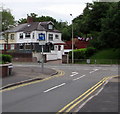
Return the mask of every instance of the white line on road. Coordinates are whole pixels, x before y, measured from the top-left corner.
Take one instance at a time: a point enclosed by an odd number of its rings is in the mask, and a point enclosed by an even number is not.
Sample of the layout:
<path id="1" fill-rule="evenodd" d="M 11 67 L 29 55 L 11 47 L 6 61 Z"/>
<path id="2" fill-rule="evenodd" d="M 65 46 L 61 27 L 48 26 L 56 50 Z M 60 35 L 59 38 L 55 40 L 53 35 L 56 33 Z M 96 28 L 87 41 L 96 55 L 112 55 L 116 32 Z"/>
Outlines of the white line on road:
<path id="1" fill-rule="evenodd" d="M 87 75 L 83 75 L 75 79 L 73 79 L 73 81 L 77 80 Z"/>
<path id="2" fill-rule="evenodd" d="M 99 69 L 94 69 L 94 70 L 89 73 L 92 73 L 98 70 Z"/>
<path id="3" fill-rule="evenodd" d="M 85 106 L 86 103 L 90 101 L 93 97 L 97 96 L 104 88 L 107 83 L 108 83 L 111 78 L 105 82 L 103 86 L 99 89 L 97 93 L 96 93 L 90 97 L 84 102 L 82 102 L 84 103 L 80 105 L 77 109 L 78 110 L 74 110 L 77 112 L 84 106 Z"/>
<path id="4" fill-rule="evenodd" d="M 72 72 L 72 75 L 69 75 L 72 77 L 78 74 L 78 72 Z"/>
<path id="5" fill-rule="evenodd" d="M 46 90 L 43 92 L 48 92 L 52 90 L 62 86 L 66 84 L 67 83 L 63 83 L 59 85 L 58 85 Z"/>

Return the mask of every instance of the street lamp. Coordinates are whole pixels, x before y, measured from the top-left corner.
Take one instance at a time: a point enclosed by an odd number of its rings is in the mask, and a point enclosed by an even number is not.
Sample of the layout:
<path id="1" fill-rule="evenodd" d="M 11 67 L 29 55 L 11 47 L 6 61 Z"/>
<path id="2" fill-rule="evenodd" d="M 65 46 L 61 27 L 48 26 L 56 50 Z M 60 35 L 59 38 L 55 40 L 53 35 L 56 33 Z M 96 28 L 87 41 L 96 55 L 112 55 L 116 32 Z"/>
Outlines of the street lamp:
<path id="1" fill-rule="evenodd" d="M 70 15 L 72 18 L 72 65 L 74 62 L 74 51 L 73 53 L 74 48 L 74 44 L 73 31 L 73 17 L 71 13 Z"/>

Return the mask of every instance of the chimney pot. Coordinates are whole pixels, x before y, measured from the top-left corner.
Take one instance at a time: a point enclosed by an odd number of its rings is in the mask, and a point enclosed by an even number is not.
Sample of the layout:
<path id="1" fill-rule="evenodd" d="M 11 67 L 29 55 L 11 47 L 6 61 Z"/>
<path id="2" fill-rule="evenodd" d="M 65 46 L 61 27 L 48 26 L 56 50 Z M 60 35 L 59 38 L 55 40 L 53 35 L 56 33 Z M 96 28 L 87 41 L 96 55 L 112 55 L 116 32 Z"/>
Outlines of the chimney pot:
<path id="1" fill-rule="evenodd" d="M 27 23 L 32 23 L 33 22 L 33 18 L 29 16 L 27 18 Z"/>

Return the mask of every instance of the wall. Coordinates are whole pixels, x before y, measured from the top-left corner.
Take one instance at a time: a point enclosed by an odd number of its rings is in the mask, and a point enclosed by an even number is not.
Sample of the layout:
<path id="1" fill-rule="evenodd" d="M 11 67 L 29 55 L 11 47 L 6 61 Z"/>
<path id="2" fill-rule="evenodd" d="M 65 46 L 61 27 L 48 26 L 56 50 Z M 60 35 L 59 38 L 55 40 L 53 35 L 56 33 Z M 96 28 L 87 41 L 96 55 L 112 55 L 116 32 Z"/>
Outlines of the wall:
<path id="1" fill-rule="evenodd" d="M 12 56 L 12 60 L 16 62 L 31 62 L 35 59 L 32 57 L 32 53 L 24 53 L 10 52 L 5 52 L 2 54 L 7 54 Z"/>
<path id="2" fill-rule="evenodd" d="M 4 77 L 2 78 L 12 75 L 12 68 L 9 68 L 9 66 L 13 65 L 10 63 L 8 64 L 1 64 L 0 67 L 0 77 Z"/>
<path id="3" fill-rule="evenodd" d="M 57 60 L 58 59 L 57 54 L 53 53 L 48 54 L 46 56 L 46 60 L 48 61 L 53 60 Z"/>
<path id="4" fill-rule="evenodd" d="M 47 33 L 47 42 L 57 43 L 61 42 L 61 33 L 48 32 Z M 53 34 L 53 41 L 50 41 L 48 38 L 48 36 L 49 34 Z M 59 39 L 57 39 L 56 40 L 55 35 L 59 35 Z"/>

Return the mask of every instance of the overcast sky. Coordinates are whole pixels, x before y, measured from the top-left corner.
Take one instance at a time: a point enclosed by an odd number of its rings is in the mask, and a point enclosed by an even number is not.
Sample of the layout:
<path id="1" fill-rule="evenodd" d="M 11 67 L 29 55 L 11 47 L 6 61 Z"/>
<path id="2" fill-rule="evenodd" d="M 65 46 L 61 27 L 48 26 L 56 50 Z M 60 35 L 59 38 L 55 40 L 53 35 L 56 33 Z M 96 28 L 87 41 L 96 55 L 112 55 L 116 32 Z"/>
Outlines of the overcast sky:
<path id="1" fill-rule="evenodd" d="M 38 14 L 38 16 L 50 16 L 58 20 L 58 21 L 62 20 L 63 21 L 67 21 L 69 24 L 71 21 L 72 17 L 70 17 L 70 14 L 72 14 L 74 18 L 82 13 L 84 8 L 85 8 L 86 4 L 84 3 L 88 3 L 86 2 L 92 3 L 92 0 L 2 0 L 2 3 L 1 3 L 4 8 L 8 8 L 12 11 L 11 12 L 14 16 L 16 20 L 20 19 L 21 18 L 26 18 L 27 16 L 27 14 L 34 13 Z"/>

